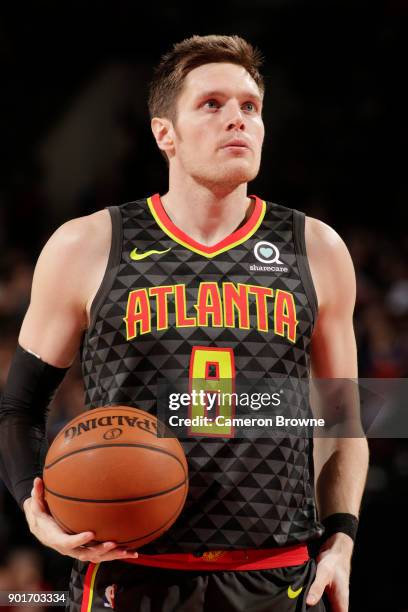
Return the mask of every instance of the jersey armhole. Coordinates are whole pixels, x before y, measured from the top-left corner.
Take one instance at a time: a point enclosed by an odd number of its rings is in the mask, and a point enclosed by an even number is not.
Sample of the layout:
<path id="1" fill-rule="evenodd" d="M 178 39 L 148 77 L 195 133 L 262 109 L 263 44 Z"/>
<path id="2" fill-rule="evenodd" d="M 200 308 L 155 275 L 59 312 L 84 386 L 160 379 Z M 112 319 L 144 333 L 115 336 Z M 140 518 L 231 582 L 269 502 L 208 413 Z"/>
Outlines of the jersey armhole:
<path id="1" fill-rule="evenodd" d="M 118 271 L 119 265 L 121 260 L 122 246 L 122 225 L 121 212 L 119 206 L 110 206 L 105 208 L 110 212 L 112 228 L 111 243 L 109 255 L 106 269 L 100 286 L 94 297 L 90 310 L 90 324 L 85 333 L 87 335 L 91 333 L 95 325 L 98 314 L 103 303 L 113 284 Z"/>
<path id="2" fill-rule="evenodd" d="M 293 209 L 293 230 L 296 258 L 300 275 L 309 304 L 312 311 L 313 321 L 313 326 L 316 323 L 318 311 L 318 300 L 310 269 L 306 248 L 305 235 L 305 215 L 303 212 Z"/>

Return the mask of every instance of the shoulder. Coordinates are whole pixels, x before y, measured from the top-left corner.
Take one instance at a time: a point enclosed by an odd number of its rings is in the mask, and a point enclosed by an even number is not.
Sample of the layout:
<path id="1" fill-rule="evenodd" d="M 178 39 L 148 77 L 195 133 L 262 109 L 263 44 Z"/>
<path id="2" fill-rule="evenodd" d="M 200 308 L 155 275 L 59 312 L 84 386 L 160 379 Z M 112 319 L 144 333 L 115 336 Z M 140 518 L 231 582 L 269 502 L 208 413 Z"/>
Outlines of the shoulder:
<path id="1" fill-rule="evenodd" d="M 315 218 L 306 216 L 305 219 L 305 237 L 306 245 L 311 254 L 316 254 L 328 257 L 328 265 L 334 265 L 337 263 L 348 263 L 352 265 L 351 257 L 347 247 L 344 241 L 338 233 L 330 226 L 322 221 Z"/>
<path id="2" fill-rule="evenodd" d="M 109 211 L 104 209 L 89 215 L 72 219 L 59 226 L 44 245 L 35 267 L 33 282 L 33 288 L 47 286 L 56 288 L 65 295 L 73 294 L 81 299 L 85 299 L 92 287 L 93 280 L 106 265 L 110 249 L 112 228 Z"/>
<path id="3" fill-rule="evenodd" d="M 339 234 L 329 225 L 318 219 L 305 216 L 305 236 L 306 250 L 313 279 L 318 296 L 319 306 L 337 299 L 341 293 L 347 293 L 352 301 L 355 301 L 356 282 L 353 262 L 347 246 Z"/>
<path id="4" fill-rule="evenodd" d="M 81 265 L 86 262 L 88 266 L 92 266 L 93 259 L 105 254 L 110 245 L 112 228 L 109 211 L 104 209 L 88 215 L 72 219 L 64 223 L 56 229 L 45 244 L 38 261 L 46 260 L 47 264 L 53 262 L 58 265 L 70 268 L 74 268 Z"/>
<path id="5" fill-rule="evenodd" d="M 46 245 L 55 246 L 63 246 L 72 250 L 79 248 L 85 248 L 94 246 L 102 239 L 110 236 L 111 230 L 111 224 L 109 210 L 103 209 L 89 215 L 74 218 L 62 224 L 52 235 Z"/>

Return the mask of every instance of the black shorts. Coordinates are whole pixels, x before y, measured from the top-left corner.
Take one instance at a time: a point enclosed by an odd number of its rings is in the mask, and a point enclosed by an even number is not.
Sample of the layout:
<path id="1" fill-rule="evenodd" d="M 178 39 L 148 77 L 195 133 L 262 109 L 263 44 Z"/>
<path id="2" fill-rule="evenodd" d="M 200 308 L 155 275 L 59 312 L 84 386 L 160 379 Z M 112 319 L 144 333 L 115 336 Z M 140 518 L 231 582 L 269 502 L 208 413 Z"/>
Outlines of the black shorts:
<path id="1" fill-rule="evenodd" d="M 70 584 L 70 601 L 66 609 L 70 612 L 105 612 L 113 609 L 119 612 L 219 612 L 302 612 L 308 610 L 316 612 L 325 612 L 329 608 L 321 601 L 313 607 L 306 607 L 306 597 L 316 571 L 316 562 L 311 559 L 302 565 L 270 569 L 241 571 L 175 570 L 131 564 L 121 561 L 104 562 L 97 565 L 75 561 Z"/>

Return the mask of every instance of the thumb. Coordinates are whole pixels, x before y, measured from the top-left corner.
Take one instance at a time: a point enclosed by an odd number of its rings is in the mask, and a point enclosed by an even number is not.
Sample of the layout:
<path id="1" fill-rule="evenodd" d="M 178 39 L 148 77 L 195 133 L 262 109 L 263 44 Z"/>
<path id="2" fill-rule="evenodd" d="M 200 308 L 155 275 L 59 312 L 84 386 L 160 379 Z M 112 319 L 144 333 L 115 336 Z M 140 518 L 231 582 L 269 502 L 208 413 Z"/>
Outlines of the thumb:
<path id="1" fill-rule="evenodd" d="M 44 491 L 44 487 L 42 479 L 36 476 L 33 483 L 32 496 L 35 504 L 44 512 L 45 510 Z"/>
<path id="2" fill-rule="evenodd" d="M 311 585 L 306 599 L 306 604 L 310 606 L 317 604 L 320 600 L 327 585 L 329 584 L 330 578 L 328 571 L 322 565 L 318 564 L 315 579 Z"/>

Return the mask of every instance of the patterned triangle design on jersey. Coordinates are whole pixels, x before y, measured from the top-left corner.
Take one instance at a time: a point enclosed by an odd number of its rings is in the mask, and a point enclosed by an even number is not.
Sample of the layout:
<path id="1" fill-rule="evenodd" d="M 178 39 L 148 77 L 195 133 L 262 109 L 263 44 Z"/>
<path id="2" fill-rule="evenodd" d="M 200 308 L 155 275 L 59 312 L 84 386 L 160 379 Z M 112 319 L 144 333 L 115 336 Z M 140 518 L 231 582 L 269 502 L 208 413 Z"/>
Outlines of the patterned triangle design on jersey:
<path id="1" fill-rule="evenodd" d="M 207 514 L 200 522 L 200 526 L 199 529 L 202 530 L 212 530 L 216 527 L 215 526 L 213 522 Z M 198 529 L 198 527 L 192 523 L 192 526 Z"/>
<path id="2" fill-rule="evenodd" d="M 252 511 L 250 506 L 245 502 L 240 502 L 227 500 L 223 497 L 222 502 L 223 507 L 230 517 L 231 515 L 238 516 L 243 516 L 252 517 Z"/>
<path id="3" fill-rule="evenodd" d="M 132 269 L 126 265 L 122 272 L 121 277 L 116 286 L 117 291 L 121 290 L 123 291 L 122 295 L 123 297 L 127 296 L 127 291 L 133 288 L 134 277 L 132 274 Z"/>
<path id="4" fill-rule="evenodd" d="M 256 459 L 251 459 L 245 456 L 244 460 L 240 459 L 235 460 L 233 464 L 228 467 L 229 471 L 233 472 L 237 472 L 242 474 L 246 465 L 250 471 L 256 470 L 258 472 L 262 471 L 261 463 L 263 463 L 262 460 Z"/>
<path id="5" fill-rule="evenodd" d="M 296 493 L 298 493 L 302 494 L 303 492 L 303 486 L 299 480 L 299 476 L 298 478 L 289 478 L 288 487 L 289 488 Z"/>
<path id="6" fill-rule="evenodd" d="M 223 501 L 217 498 L 212 499 L 214 500 L 208 501 L 207 505 L 206 506 L 211 512 L 218 516 L 227 516 L 229 519 L 231 516 L 231 512 Z"/>
<path id="7" fill-rule="evenodd" d="M 108 369 L 111 375 L 111 376 L 115 376 L 118 372 L 122 364 L 123 363 L 121 359 L 118 359 L 114 360 L 106 360 L 105 363 L 106 368 Z"/>
<path id="8" fill-rule="evenodd" d="M 262 516 L 263 520 L 276 520 L 280 521 L 285 514 L 286 508 L 276 504 L 273 505 L 269 504 L 269 508 L 267 512 Z"/>
<path id="9" fill-rule="evenodd" d="M 201 465 L 201 472 L 203 473 L 207 472 L 210 474 L 212 474 L 214 470 L 218 469 L 218 462 L 213 458 L 209 458 L 207 462 L 206 463 Z M 223 477 L 227 476 L 223 473 Z"/>
<path id="10" fill-rule="evenodd" d="M 212 459 L 212 454 L 210 448 L 206 449 L 203 444 L 200 443 L 200 440 L 196 445 L 192 440 L 188 440 L 185 444 L 186 452 L 190 453 L 189 454 L 189 458 L 193 459 L 199 457 L 203 459 L 205 458 Z"/>
<path id="11" fill-rule="evenodd" d="M 156 414 L 158 381 L 164 378 L 188 381 L 192 347 L 230 348 L 233 352 L 238 384 L 270 379 L 273 390 L 278 377 L 290 407 L 302 416 L 309 416 L 310 408 L 300 383 L 308 378 L 310 371 L 310 342 L 315 316 L 306 287 L 309 281 L 298 265 L 304 255 L 296 251 L 301 243 L 296 237 L 293 210 L 270 203 L 262 223 L 245 241 L 209 259 L 172 240 L 157 223 L 147 205 L 146 198 L 118 206 L 118 223 L 122 225 L 123 239 L 98 304 L 98 309 L 90 312 L 94 322 L 84 337 L 81 355 L 87 407 L 126 403 Z M 187 437 L 180 439 L 188 460 L 190 488 L 183 512 L 171 528 L 158 539 L 140 550 L 146 554 L 193 551 L 199 549 L 245 548 L 283 546 L 304 541 L 322 532 L 316 520 L 310 459 L 312 448 L 308 440 L 296 439 L 283 435 L 248 439 Z M 180 284 L 185 285 L 187 316 L 196 316 L 198 285 L 202 281 L 221 282 L 243 283 L 290 292 L 296 306 L 297 325 L 295 342 L 290 342 L 287 337 L 274 334 L 273 297 L 268 315 L 269 332 L 257 330 L 255 299 L 251 296 L 249 307 L 250 329 L 214 327 L 210 323 L 208 327 L 176 327 L 174 294 L 167 297 L 169 329 L 157 331 L 157 299 L 150 298 L 150 331 L 127 340 L 125 321 L 129 293 L 135 289 Z M 254 254 L 254 248 L 260 240 L 275 244 L 288 271 L 262 271 L 250 267 L 261 267 Z M 167 253 L 152 255 L 134 262 L 128 256 L 135 247 L 141 252 L 171 248 Z M 235 312 L 235 326 L 240 321 Z"/>
<path id="12" fill-rule="evenodd" d="M 227 499 L 232 501 L 235 498 L 241 501 L 245 501 L 250 502 L 257 492 L 255 488 L 244 487 L 241 483 L 236 491 L 230 490 L 227 494 L 223 496 L 223 499 Z"/>
<path id="13" fill-rule="evenodd" d="M 111 318 L 113 319 L 118 316 L 121 316 L 122 312 L 122 311 L 118 304 L 117 303 L 114 303 L 110 304 L 109 308 L 106 312 L 106 316 L 108 319 Z"/>
<path id="14" fill-rule="evenodd" d="M 256 503 L 257 504 L 271 504 L 271 494 L 270 494 L 265 490 L 258 490 L 251 500 L 252 504 Z"/>
<path id="15" fill-rule="evenodd" d="M 263 489 L 261 490 L 265 489 L 270 488 L 270 483 L 274 478 L 276 483 L 276 477 L 270 474 L 260 473 L 262 472 L 258 471 L 257 472 L 253 474 L 253 477 L 258 484 Z"/>
<path id="16" fill-rule="evenodd" d="M 227 529 L 227 525 L 230 519 L 230 514 L 228 517 L 224 516 L 220 516 L 215 513 L 213 509 L 211 509 L 211 513 L 212 521 L 215 527 L 219 530 L 223 531 Z"/>
<path id="17" fill-rule="evenodd" d="M 230 517 L 223 525 L 223 531 L 235 531 L 240 534 L 242 533 L 242 522 L 241 522 L 234 517 Z"/>

